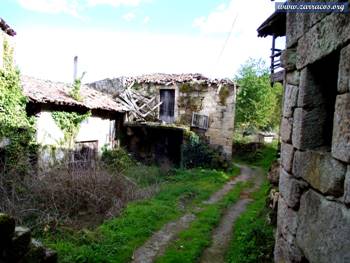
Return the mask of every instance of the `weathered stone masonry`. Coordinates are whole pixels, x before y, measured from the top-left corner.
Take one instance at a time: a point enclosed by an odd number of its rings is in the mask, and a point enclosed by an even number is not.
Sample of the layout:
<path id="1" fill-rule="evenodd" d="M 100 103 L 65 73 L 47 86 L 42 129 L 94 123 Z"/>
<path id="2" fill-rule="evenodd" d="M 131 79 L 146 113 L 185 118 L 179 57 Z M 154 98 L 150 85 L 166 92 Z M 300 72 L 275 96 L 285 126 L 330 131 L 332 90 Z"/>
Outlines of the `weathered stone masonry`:
<path id="1" fill-rule="evenodd" d="M 223 79 L 209 79 L 199 74 L 153 74 L 137 77 L 108 79 L 89 84 L 92 88 L 115 96 L 121 89 L 129 84 L 134 82 L 134 88 L 142 87 L 150 95 L 156 97 L 157 104 L 160 100 L 160 90 L 170 90 L 174 91 L 175 99 L 173 124 L 177 126 L 185 126 L 189 127 L 207 141 L 212 147 L 220 150 L 227 158 L 231 158 L 232 152 L 232 141 L 234 126 L 234 121 L 236 97 L 236 86 L 232 81 Z M 199 129 L 191 126 L 193 113 L 196 113 L 208 116 L 208 129 Z"/>
<path id="2" fill-rule="evenodd" d="M 350 262 L 350 18 L 349 14 L 300 14 L 288 13 L 286 34 L 287 40 L 287 47 L 282 57 L 285 70 L 285 84 L 283 119 L 281 125 L 282 139 L 281 170 L 279 186 L 281 195 L 278 211 L 278 225 L 275 252 L 275 262 Z"/>
<path id="3" fill-rule="evenodd" d="M 14 219 L 8 215 L 0 213 L 0 263 L 56 263 L 58 259 L 57 257 L 57 253 L 51 250 L 46 248 L 39 242 L 33 239 L 32 238 L 31 232 L 28 228 L 16 226 Z"/>

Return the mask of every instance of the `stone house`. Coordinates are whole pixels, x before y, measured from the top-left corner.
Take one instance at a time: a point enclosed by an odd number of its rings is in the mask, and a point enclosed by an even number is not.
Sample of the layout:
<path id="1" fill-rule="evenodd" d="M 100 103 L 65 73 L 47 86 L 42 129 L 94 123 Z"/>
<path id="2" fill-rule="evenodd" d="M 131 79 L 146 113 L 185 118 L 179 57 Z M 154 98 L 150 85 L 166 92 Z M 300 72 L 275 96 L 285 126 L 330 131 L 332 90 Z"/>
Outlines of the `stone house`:
<path id="1" fill-rule="evenodd" d="M 156 103 L 161 102 L 157 116 L 161 123 L 144 123 L 136 122 L 128 118 L 125 124 L 128 129 L 127 136 L 136 134 L 134 130 L 139 130 L 137 138 L 126 143 L 129 149 L 133 148 L 130 144 L 134 145 L 135 152 L 146 144 L 151 142 L 155 138 L 159 138 L 167 132 L 174 133 L 179 132 L 183 128 L 188 128 L 196 133 L 212 147 L 218 149 L 227 158 L 231 158 L 236 95 L 236 86 L 232 81 L 224 79 L 209 79 L 200 74 L 152 74 L 135 77 L 124 77 L 112 79 L 106 79 L 89 84 L 89 86 L 97 90 L 110 94 L 115 97 L 123 89 L 129 86 L 136 90 L 142 89 L 146 94 L 156 98 Z M 157 144 L 168 144 L 172 142 L 177 146 L 181 140 L 181 135 L 173 136 L 162 138 Z M 150 130 L 153 131 L 154 137 L 146 137 Z M 162 132 L 156 131 L 162 128 Z"/>
<path id="2" fill-rule="evenodd" d="M 39 166 L 44 167 L 51 164 L 57 159 L 61 159 L 65 156 L 66 150 L 73 150 L 73 156 L 74 161 L 89 161 L 95 159 L 101 152 L 103 147 L 112 148 L 118 144 L 116 133 L 117 129 L 123 123 L 125 110 L 109 96 L 83 85 L 80 92 L 82 99 L 80 102 L 72 98 L 69 93 L 71 89 L 70 85 L 63 83 L 41 80 L 26 76 L 22 76 L 21 80 L 24 94 L 28 97 L 27 111 L 30 116 L 35 116 L 36 134 L 36 142 L 42 146 L 39 156 Z M 89 112 L 92 112 L 86 119 L 82 121 L 73 139 L 73 145 L 67 143 L 65 133 L 59 126 L 53 117 L 53 112 L 74 112 L 82 114 Z"/>
<path id="3" fill-rule="evenodd" d="M 286 48 L 282 53 L 281 62 L 284 69 L 284 98 L 283 115 L 281 125 L 281 169 L 279 185 L 280 197 L 278 204 L 278 216 L 275 255 L 275 262 L 350 262 L 350 75 L 350 14 L 328 13 L 287 13 L 285 26 L 286 42 Z M 269 24 L 272 36 L 277 25 Z"/>

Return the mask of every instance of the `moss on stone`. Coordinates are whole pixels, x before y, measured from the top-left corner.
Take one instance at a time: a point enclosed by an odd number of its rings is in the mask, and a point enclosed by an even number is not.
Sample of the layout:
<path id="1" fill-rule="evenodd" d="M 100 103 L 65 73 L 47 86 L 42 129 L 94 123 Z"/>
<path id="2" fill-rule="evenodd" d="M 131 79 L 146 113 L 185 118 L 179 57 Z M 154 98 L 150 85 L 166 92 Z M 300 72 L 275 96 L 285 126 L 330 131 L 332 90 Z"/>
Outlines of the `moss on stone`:
<path id="1" fill-rule="evenodd" d="M 191 85 L 188 83 L 183 83 L 179 88 L 180 92 L 183 93 L 187 93 L 191 92 L 192 88 L 191 90 Z"/>
<path id="2" fill-rule="evenodd" d="M 229 97 L 230 93 L 229 88 L 227 86 L 223 86 L 220 90 L 219 94 L 220 104 L 224 106 L 226 106 L 226 102 L 228 97 Z"/>

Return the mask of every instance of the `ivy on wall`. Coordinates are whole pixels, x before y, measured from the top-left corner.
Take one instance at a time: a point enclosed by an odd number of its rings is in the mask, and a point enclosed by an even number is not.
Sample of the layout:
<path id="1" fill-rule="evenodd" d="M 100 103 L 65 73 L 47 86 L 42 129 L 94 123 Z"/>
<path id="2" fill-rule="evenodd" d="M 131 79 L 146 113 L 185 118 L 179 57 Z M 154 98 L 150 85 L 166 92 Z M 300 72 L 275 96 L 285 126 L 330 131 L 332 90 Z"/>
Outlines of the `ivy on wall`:
<path id="1" fill-rule="evenodd" d="M 84 114 L 82 114 L 75 112 L 55 111 L 51 113 L 52 117 L 59 128 L 63 131 L 64 135 L 64 138 L 61 144 L 70 148 L 72 148 L 75 139 L 79 131 L 80 125 L 86 119 L 91 116 L 91 110 Z"/>
<path id="2" fill-rule="evenodd" d="M 83 99 L 83 98 L 80 93 L 81 86 L 83 77 L 85 76 L 86 72 L 84 72 L 80 78 L 75 79 L 73 84 L 71 92 L 69 94 L 72 98 L 78 101 L 82 101 Z"/>
<path id="3" fill-rule="evenodd" d="M 20 75 L 19 70 L 14 67 L 13 60 L 13 50 L 5 37 L 3 44 L 3 68 L 0 69 L 0 141 L 4 149 L 5 163 L 4 167 L 13 171 L 13 169 L 20 170 L 24 170 L 27 165 L 28 155 L 35 146 L 33 139 L 35 131 L 34 126 L 34 119 L 27 116 L 26 111 L 27 98 L 23 95 L 20 80 Z"/>

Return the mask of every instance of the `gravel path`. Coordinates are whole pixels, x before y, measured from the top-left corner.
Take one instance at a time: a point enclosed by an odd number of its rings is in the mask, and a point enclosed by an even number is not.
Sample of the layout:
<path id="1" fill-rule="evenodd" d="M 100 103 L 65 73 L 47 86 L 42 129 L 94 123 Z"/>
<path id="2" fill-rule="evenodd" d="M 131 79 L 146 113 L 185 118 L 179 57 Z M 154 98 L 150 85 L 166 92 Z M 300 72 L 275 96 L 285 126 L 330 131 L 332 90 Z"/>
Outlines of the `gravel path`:
<path id="1" fill-rule="evenodd" d="M 251 169 L 247 167 L 241 167 L 245 169 L 245 173 L 254 178 L 254 187 L 241 193 L 240 200 L 231 206 L 227 209 L 218 226 L 213 232 L 212 237 L 212 242 L 211 246 L 206 249 L 202 254 L 200 262 L 203 263 L 223 263 L 225 255 L 229 247 L 232 238 L 233 226 L 237 218 L 245 211 L 247 206 L 252 200 L 250 198 L 250 194 L 255 191 L 259 188 L 262 182 L 262 177 L 260 172 Z"/>
<path id="2" fill-rule="evenodd" d="M 132 263 L 152 263 L 157 258 L 162 255 L 170 242 L 176 238 L 179 233 L 189 227 L 190 223 L 196 219 L 195 215 L 191 213 L 187 213 L 179 219 L 168 223 L 164 226 L 159 231 L 155 232 L 152 236 L 145 244 L 140 247 L 135 251 L 133 256 Z M 205 204 L 213 204 L 217 202 L 223 198 L 228 192 L 230 192 L 237 183 L 249 180 L 252 175 L 251 169 L 246 167 L 242 166 L 240 175 L 234 178 L 227 183 L 218 191 L 213 194 L 208 200 L 203 202 Z M 197 207 L 192 210 L 197 211 L 201 208 Z"/>

